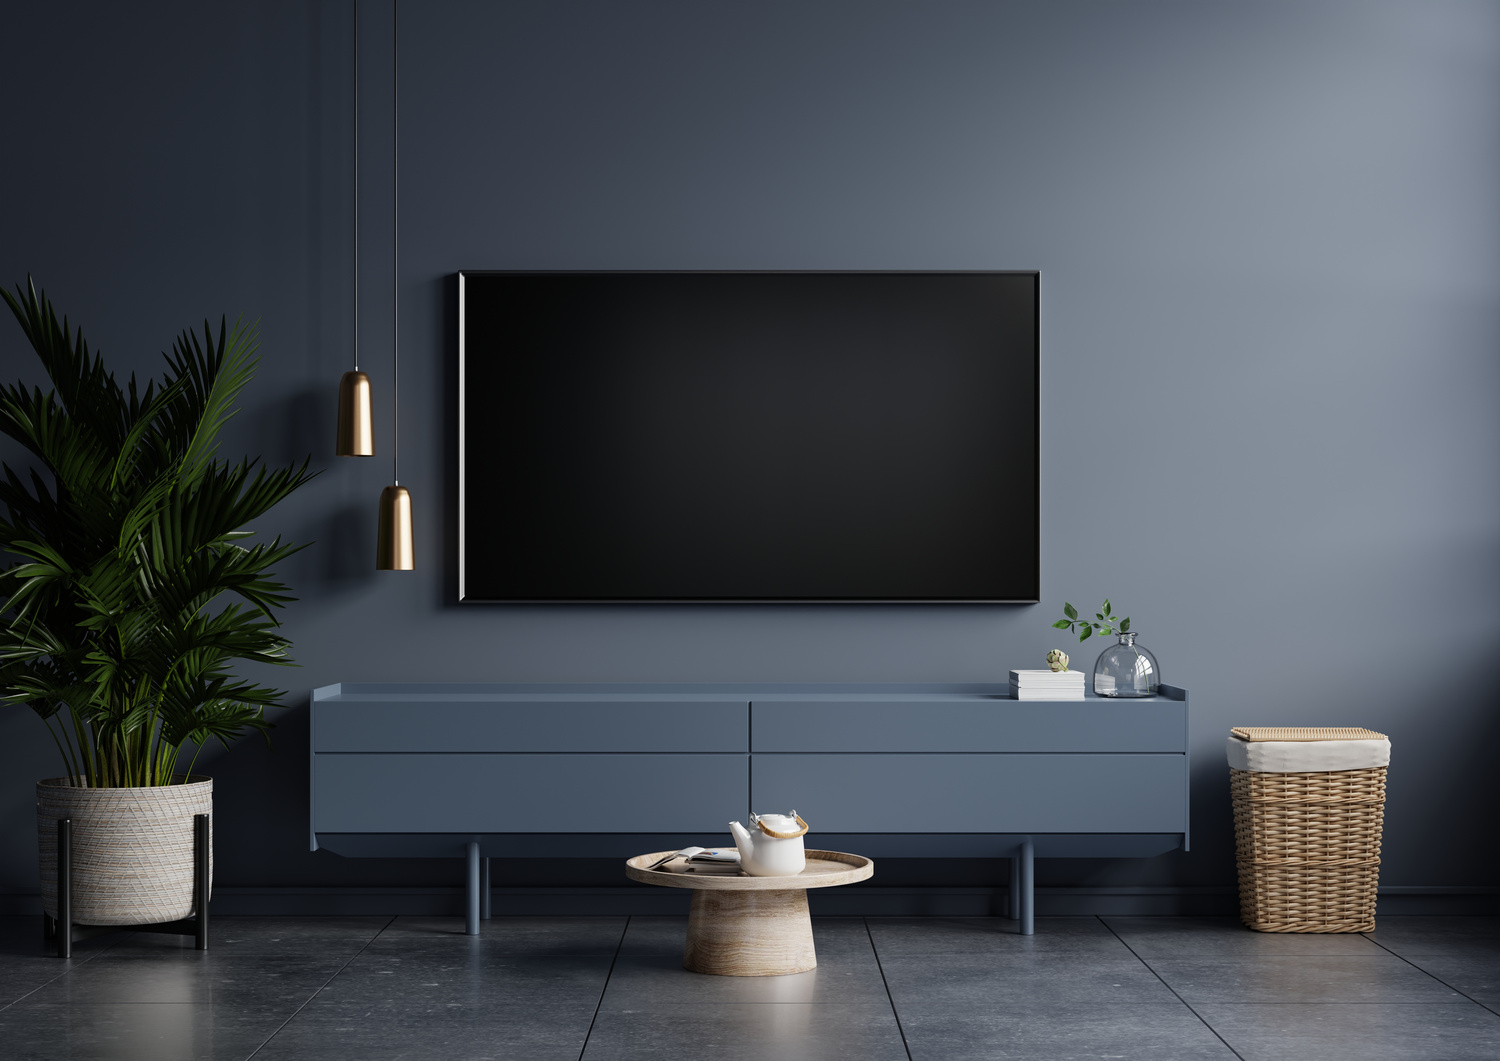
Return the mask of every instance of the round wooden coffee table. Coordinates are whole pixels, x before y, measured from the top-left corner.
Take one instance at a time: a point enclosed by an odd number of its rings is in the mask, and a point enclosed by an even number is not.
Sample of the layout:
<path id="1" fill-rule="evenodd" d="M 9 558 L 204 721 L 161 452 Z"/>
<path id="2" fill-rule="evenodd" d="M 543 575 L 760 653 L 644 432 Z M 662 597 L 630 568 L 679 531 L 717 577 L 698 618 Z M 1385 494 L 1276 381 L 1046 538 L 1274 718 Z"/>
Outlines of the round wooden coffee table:
<path id="1" fill-rule="evenodd" d="M 817 965 L 805 890 L 841 885 L 871 878 L 874 860 L 854 854 L 808 849 L 805 870 L 796 876 L 772 877 L 743 875 L 739 870 L 695 865 L 690 871 L 685 861 L 679 858 L 656 869 L 645 869 L 669 853 L 659 852 L 636 856 L 626 861 L 626 876 L 643 883 L 693 890 L 682 966 L 691 971 L 719 975 L 754 976 L 780 975 L 808 971 Z"/>

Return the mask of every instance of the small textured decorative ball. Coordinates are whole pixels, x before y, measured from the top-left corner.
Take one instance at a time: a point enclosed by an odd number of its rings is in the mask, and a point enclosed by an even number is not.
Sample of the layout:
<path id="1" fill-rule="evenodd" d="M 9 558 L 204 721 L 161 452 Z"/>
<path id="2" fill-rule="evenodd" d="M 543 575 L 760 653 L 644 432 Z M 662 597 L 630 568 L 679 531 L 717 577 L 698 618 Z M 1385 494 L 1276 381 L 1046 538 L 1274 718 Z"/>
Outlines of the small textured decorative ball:
<path id="1" fill-rule="evenodd" d="M 1050 669 L 1054 672 L 1068 672 L 1068 667 L 1069 659 L 1068 655 L 1060 650 L 1055 649 L 1048 652 L 1046 659 Z"/>

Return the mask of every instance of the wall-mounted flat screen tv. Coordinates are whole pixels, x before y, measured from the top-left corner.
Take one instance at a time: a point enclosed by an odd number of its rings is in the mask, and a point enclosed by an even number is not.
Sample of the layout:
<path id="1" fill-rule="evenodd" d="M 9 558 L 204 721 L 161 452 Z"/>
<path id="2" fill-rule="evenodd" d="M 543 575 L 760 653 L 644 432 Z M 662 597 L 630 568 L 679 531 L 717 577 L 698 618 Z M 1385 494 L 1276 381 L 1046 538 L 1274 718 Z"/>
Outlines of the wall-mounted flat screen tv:
<path id="1" fill-rule="evenodd" d="M 458 274 L 459 370 L 459 599 L 466 602 L 1035 602 L 1039 599 L 1038 274 L 1034 272 L 466 272 Z"/>

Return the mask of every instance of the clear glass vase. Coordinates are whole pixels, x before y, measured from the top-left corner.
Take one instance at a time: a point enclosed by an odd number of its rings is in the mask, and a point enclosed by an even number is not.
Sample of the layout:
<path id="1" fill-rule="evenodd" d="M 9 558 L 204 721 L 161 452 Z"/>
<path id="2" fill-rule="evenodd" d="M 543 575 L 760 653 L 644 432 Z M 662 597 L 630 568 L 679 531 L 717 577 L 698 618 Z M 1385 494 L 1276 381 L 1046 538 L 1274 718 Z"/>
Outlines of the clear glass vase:
<path id="1" fill-rule="evenodd" d="M 1093 684 L 1096 695 L 1104 697 L 1149 697 L 1157 694 L 1160 681 L 1160 668 L 1153 654 L 1145 648 L 1136 644 L 1136 632 L 1118 633 L 1118 642 L 1101 653 L 1095 665 Z"/>

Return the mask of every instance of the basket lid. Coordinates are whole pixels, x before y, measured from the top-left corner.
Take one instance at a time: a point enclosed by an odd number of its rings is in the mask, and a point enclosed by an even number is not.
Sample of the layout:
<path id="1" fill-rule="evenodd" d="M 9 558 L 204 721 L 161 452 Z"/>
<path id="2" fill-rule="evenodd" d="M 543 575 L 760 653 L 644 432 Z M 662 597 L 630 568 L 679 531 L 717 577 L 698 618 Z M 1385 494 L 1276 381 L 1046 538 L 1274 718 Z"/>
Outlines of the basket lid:
<path id="1" fill-rule="evenodd" d="M 1279 741 L 1301 742 L 1363 740 L 1387 740 L 1386 735 L 1363 728 L 1266 727 L 1233 727 L 1230 735 L 1240 740 L 1250 742 Z"/>

